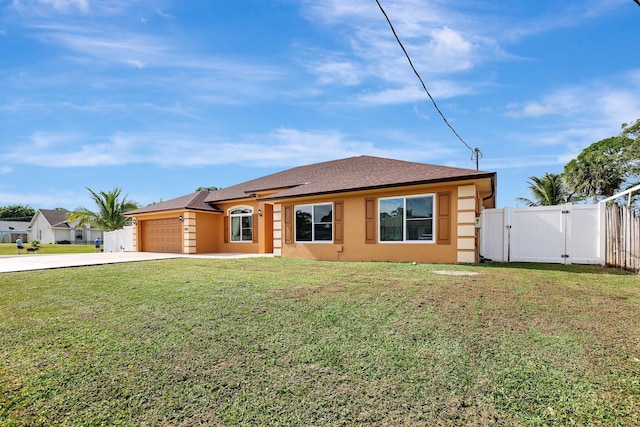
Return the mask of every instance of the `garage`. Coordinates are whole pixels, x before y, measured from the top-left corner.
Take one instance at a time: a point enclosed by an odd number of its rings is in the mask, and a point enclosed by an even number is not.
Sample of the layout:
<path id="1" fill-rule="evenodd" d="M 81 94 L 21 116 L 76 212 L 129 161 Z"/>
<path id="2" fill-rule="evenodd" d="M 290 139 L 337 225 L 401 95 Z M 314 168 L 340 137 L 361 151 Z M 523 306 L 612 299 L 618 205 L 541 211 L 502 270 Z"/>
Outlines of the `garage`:
<path id="1" fill-rule="evenodd" d="M 182 235 L 182 223 L 176 217 L 165 219 L 157 219 L 140 221 L 142 251 L 147 252 L 178 253 L 182 253 L 183 236 Z"/>

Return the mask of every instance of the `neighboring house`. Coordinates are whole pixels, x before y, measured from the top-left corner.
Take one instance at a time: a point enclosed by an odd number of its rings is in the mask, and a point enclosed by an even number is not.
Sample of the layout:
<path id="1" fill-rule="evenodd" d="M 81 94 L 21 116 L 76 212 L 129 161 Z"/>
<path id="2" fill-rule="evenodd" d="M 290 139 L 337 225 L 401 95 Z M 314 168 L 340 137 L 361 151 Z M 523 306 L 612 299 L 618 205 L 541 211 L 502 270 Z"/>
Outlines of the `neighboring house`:
<path id="1" fill-rule="evenodd" d="M 70 223 L 67 219 L 70 212 L 66 210 L 62 209 L 55 210 L 39 209 L 31 220 L 27 229 L 28 230 L 29 240 L 38 240 L 42 243 L 67 243 L 82 244 L 91 243 L 97 238 L 103 239 L 103 231 L 88 226 L 78 227 L 76 221 Z"/>
<path id="2" fill-rule="evenodd" d="M 125 214 L 134 218 L 134 246 L 137 251 L 195 254 L 202 253 L 244 253 L 271 254 L 275 256 L 324 260 L 416 262 L 427 263 L 473 263 L 479 260 L 477 220 L 482 208 L 495 208 L 496 173 L 402 161 L 368 156 L 361 156 L 298 167 L 211 192 L 201 191 L 132 211 Z"/>
<path id="3" fill-rule="evenodd" d="M 30 222 L 18 221 L 8 221 L 0 220 L 0 243 L 14 243 L 18 237 L 22 238 L 26 244 L 27 238 L 27 228 Z"/>

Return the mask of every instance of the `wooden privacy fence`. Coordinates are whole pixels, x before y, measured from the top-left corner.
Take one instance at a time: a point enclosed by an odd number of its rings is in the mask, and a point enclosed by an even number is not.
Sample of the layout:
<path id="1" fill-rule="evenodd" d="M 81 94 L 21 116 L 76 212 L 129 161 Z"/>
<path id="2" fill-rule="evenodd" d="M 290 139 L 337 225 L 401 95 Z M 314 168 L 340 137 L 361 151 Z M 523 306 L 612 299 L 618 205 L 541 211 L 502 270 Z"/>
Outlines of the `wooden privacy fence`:
<path id="1" fill-rule="evenodd" d="M 637 271 L 640 269 L 640 219 L 636 214 L 634 210 L 627 206 L 621 206 L 616 204 L 612 204 L 606 208 L 606 265 Z"/>

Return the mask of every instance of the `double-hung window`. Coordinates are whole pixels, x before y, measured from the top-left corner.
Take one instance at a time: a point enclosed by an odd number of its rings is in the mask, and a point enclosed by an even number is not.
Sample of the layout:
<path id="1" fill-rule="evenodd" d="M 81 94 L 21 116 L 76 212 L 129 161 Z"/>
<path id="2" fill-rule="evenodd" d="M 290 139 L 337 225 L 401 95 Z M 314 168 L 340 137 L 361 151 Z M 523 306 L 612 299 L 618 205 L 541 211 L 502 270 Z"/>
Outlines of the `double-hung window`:
<path id="1" fill-rule="evenodd" d="M 327 203 L 325 204 L 319 204 L 299 205 L 295 206 L 295 240 L 298 242 L 329 242 L 333 240 L 333 203 Z"/>
<path id="2" fill-rule="evenodd" d="M 385 198 L 379 199 L 379 238 L 381 242 L 434 242 L 434 223 L 433 219 L 434 209 L 434 195 L 417 195 L 413 196 Z"/>
<path id="3" fill-rule="evenodd" d="M 230 212 L 230 233 L 232 242 L 253 242 L 253 210 L 250 208 L 238 208 L 240 209 L 235 209 Z"/>

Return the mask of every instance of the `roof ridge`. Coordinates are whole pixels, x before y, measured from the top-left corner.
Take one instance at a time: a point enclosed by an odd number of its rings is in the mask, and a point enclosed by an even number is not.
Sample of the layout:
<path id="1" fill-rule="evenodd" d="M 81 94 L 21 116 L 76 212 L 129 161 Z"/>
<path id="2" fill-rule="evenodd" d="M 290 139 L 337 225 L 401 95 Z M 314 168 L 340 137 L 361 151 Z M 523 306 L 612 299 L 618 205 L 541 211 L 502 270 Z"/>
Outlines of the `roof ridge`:
<path id="1" fill-rule="evenodd" d="M 298 195 L 383 187 L 433 182 L 440 180 L 447 180 L 486 176 L 494 173 L 465 168 L 438 165 L 366 155 L 362 155 L 299 166 L 234 185 L 211 193 L 206 202 L 211 203 L 246 198 L 251 193 L 281 189 L 278 193 L 263 197 L 274 200 L 280 195 Z"/>
<path id="2" fill-rule="evenodd" d="M 312 195 L 356 191 L 412 185 L 428 184 L 473 179 L 495 179 L 495 173 L 455 167 L 438 165 L 366 155 L 362 155 L 298 166 L 213 191 L 202 190 L 147 207 L 128 212 L 127 215 L 150 212 L 186 209 L 200 209 L 213 212 L 222 212 L 214 204 L 251 198 L 253 193 L 267 192 L 272 193 L 259 198 L 263 200 L 274 200 L 280 198 L 298 197 Z"/>

